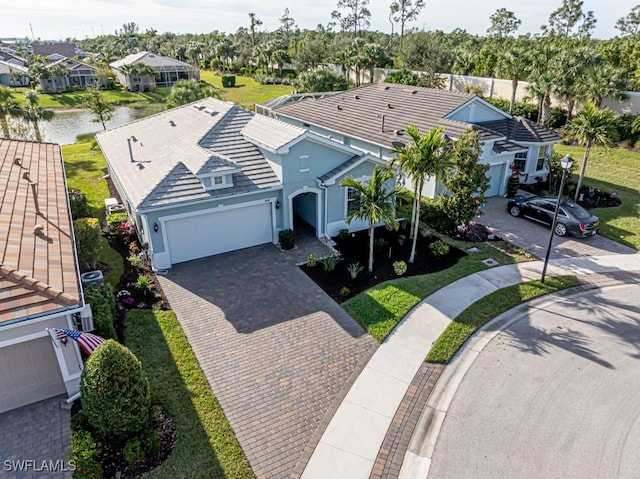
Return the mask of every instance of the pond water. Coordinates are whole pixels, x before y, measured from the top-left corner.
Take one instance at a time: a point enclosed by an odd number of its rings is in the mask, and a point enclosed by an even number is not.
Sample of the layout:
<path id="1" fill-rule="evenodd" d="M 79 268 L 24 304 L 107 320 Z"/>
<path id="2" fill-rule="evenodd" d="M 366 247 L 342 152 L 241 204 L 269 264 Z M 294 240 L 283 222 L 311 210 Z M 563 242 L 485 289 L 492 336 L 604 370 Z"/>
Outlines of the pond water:
<path id="1" fill-rule="evenodd" d="M 75 110 L 73 111 L 67 111 L 57 112 L 51 121 L 44 121 L 40 123 L 40 129 L 43 137 L 43 141 L 55 143 L 62 145 L 75 143 L 77 135 L 102 131 L 102 125 L 92 121 L 93 117 L 91 112 L 84 110 Z M 129 107 L 121 106 L 115 109 L 112 119 L 106 123 L 107 129 L 111 129 L 125 124 L 136 119 L 135 114 L 135 110 Z"/>

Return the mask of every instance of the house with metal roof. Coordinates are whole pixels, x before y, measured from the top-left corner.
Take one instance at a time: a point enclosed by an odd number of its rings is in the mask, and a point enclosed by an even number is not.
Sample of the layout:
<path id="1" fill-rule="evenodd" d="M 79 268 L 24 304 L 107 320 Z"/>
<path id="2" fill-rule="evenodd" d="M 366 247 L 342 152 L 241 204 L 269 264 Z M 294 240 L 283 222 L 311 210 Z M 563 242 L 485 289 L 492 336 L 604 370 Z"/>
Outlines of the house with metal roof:
<path id="1" fill-rule="evenodd" d="M 476 130 L 480 135 L 483 152 L 478 162 L 489 166 L 487 174 L 490 179 L 487 197 L 505 194 L 508 180 L 512 170 L 520 171 L 520 182 L 535 183 L 537 178 L 544 180 L 549 174 L 548 162 L 553 144 L 561 140 L 554 131 L 525 119 L 509 115 L 476 95 L 403 85 L 382 83 L 365 85 L 348 91 L 337 92 L 287 95 L 256 106 L 256 112 L 308 130 L 384 160 L 394 158 L 393 145 L 412 141 L 406 131 L 408 124 L 415 124 L 422 133 L 439 126 L 444 128 L 444 133 L 455 140 L 467 129 Z M 433 180 L 425 184 L 424 194 L 433 198 L 441 189 Z"/>
<path id="2" fill-rule="evenodd" d="M 209 98 L 163 112 L 98 134 L 96 138 L 106 158 L 110 176 L 135 226 L 141 241 L 147 247 L 154 267 L 160 270 L 181 262 L 261 244 L 278 242 L 278 232 L 284 229 L 313 228 L 317 237 L 334 235 L 346 225 L 347 211 L 354 201 L 339 183 L 346 176 L 366 179 L 381 160 L 356 149 L 304 129 L 248 111 L 232 103 Z M 364 229 L 367 225 L 353 222 L 350 229 Z"/>
<path id="3" fill-rule="evenodd" d="M 131 54 L 108 65 L 116 75 L 116 80 L 125 88 L 131 91 L 148 91 L 158 87 L 170 87 L 179 80 L 189 80 L 200 81 L 199 70 L 186 62 L 144 51 Z M 151 75 L 135 67 L 142 65 L 149 68 L 155 73 Z"/>
<path id="4" fill-rule="evenodd" d="M 46 328 L 60 328 L 75 329 L 76 320 L 88 310 L 84 307 L 63 164 L 60 147 L 56 144 L 0 139 L 0 189 L 4 192 L 0 199 L 0 310 L 0 413 L 61 394 L 72 396 L 78 392 L 82 364 L 79 350 L 72 340 L 64 345 L 50 336 Z"/>

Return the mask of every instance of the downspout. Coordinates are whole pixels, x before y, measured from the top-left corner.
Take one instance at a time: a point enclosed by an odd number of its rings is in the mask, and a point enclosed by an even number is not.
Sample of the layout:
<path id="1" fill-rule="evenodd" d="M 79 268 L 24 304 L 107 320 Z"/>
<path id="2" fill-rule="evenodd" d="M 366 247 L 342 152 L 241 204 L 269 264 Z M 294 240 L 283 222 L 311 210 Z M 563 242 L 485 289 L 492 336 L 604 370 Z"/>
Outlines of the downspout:
<path id="1" fill-rule="evenodd" d="M 328 235 L 326 230 L 328 223 L 328 187 L 319 179 L 317 179 L 318 186 L 324 191 L 324 208 L 323 215 L 324 219 L 322 227 L 322 234 L 325 238 L 330 239 Z"/>

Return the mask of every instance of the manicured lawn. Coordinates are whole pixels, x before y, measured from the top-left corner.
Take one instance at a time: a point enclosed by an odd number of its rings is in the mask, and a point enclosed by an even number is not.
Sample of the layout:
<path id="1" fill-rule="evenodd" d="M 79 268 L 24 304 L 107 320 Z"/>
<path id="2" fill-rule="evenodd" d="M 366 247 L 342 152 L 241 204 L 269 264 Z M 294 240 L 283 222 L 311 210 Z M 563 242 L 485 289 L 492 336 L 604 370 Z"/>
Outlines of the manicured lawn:
<path id="1" fill-rule="evenodd" d="M 150 381 L 154 401 L 161 404 L 176 422 L 177 438 L 174 450 L 165 463 L 145 477 L 152 479 L 169 478 L 209 479 L 214 478 L 241 479 L 255 477 L 228 422 L 203 373 L 174 313 L 170 311 L 134 310 L 128 313 L 125 342 L 141 361 Z"/>
<path id="2" fill-rule="evenodd" d="M 593 213 L 600 217 L 602 224 L 599 230 L 601 235 L 640 250 L 640 153 L 633 152 L 622 148 L 614 148 L 607 151 L 600 147 L 594 147 L 590 154 L 585 175 L 584 183 L 604 191 L 615 190 L 623 203 L 617 207 L 592 209 Z M 563 155 L 568 154 L 578 163 L 572 178 L 577 181 L 584 152 L 584 147 L 561 145 L 556 145 L 554 149 Z"/>
<path id="3" fill-rule="evenodd" d="M 257 82 L 251 77 L 236 76 L 236 86 L 232 88 L 222 88 L 221 77 L 215 74 L 215 72 L 201 70 L 201 77 L 202 80 L 220 89 L 222 99 L 226 101 L 231 101 L 253 111 L 255 103 L 261 103 L 283 95 L 292 93 L 294 87 L 287 85 L 262 85 Z"/>
<path id="4" fill-rule="evenodd" d="M 161 88 L 151 93 L 139 93 L 128 92 L 121 89 L 103 90 L 103 93 L 107 101 L 119 105 L 129 105 L 139 103 L 161 103 L 166 101 L 166 97 L 169 89 L 165 88 Z M 82 108 L 84 99 L 88 94 L 84 91 L 72 91 L 63 93 L 51 94 L 45 94 L 43 93 L 39 95 L 40 105 L 44 108 Z M 23 93 L 28 90 L 25 88 L 15 88 L 15 97 L 21 104 L 23 101 Z"/>
<path id="5" fill-rule="evenodd" d="M 462 259 L 452 267 L 445 270 L 434 273 L 406 278 L 401 278 L 383 283 L 362 293 L 342 303 L 343 308 L 374 338 L 381 343 L 398 323 L 417 303 L 441 288 L 463 277 L 487 268 L 482 260 L 490 257 L 495 259 L 502 264 L 512 263 L 513 260 L 496 249 L 489 243 L 463 243 L 468 248 L 473 245 L 479 248 L 479 252 L 470 254 Z"/>
<path id="6" fill-rule="evenodd" d="M 545 283 L 534 281 L 515 285 L 501 289 L 480 299 L 470 306 L 451 322 L 434 344 L 426 358 L 426 362 L 448 363 L 459 349 L 474 332 L 489 321 L 504 312 L 520 304 L 538 297 L 561 290 L 578 286 L 580 281 L 574 276 L 549 277 Z"/>

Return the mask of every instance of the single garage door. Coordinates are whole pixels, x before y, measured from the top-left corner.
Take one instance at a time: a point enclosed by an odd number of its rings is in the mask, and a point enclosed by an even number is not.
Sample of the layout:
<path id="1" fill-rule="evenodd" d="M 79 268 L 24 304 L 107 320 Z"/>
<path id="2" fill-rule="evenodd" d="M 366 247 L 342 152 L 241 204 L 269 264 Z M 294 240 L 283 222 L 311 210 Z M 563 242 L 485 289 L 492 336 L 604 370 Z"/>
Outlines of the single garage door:
<path id="1" fill-rule="evenodd" d="M 169 220 L 165 224 L 169 246 L 169 251 L 172 264 L 271 242 L 273 237 L 272 232 L 271 203 L 262 204 L 233 208 Z"/>
<path id="2" fill-rule="evenodd" d="M 2 412 L 65 393 L 66 391 L 63 380 L 50 338 L 45 337 L 1 348 L 0 349 L 0 412 Z"/>
<path id="3" fill-rule="evenodd" d="M 504 169 L 505 168 L 503 164 L 498 165 L 494 165 L 490 167 L 486 174 L 489 178 L 489 187 L 485 195 L 487 197 L 491 197 L 496 196 L 500 194 L 500 188 L 502 184 Z"/>

